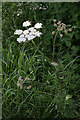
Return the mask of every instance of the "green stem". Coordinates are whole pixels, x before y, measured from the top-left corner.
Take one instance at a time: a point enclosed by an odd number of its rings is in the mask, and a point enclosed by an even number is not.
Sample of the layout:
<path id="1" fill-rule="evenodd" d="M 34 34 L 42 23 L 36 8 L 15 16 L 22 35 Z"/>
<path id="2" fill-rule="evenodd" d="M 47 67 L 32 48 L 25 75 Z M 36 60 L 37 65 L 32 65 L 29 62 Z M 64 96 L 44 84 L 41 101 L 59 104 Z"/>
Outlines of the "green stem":
<path id="1" fill-rule="evenodd" d="M 41 55 L 45 57 L 46 60 L 51 64 L 51 59 L 46 56 L 45 56 L 44 55 L 38 48 L 33 40 L 32 41 L 33 45 L 35 46 L 37 50 Z M 56 72 L 56 75 L 59 81 L 60 81 L 58 74 Z M 53 66 L 55 71 L 56 71 L 56 68 L 52 65 L 50 66 Z M 58 32 L 57 32 L 55 36 L 57 35 Z M 55 37 L 55 38 L 56 38 L 57 37 Z"/>
<path id="2" fill-rule="evenodd" d="M 49 61 L 50 63 L 51 59 L 46 56 L 44 56 L 44 55 L 38 48 L 33 40 L 32 41 L 33 45 L 35 46 L 37 50 L 41 55 L 45 57 L 45 59 Z"/>
<path id="3" fill-rule="evenodd" d="M 38 48 L 33 40 L 32 41 L 32 42 L 38 51 L 39 53 L 43 55 L 43 54 Z"/>
<path id="4" fill-rule="evenodd" d="M 54 58 L 55 48 L 55 42 L 58 31 L 57 31 L 54 38 L 53 43 L 53 55 L 52 59 L 54 62 Z"/>

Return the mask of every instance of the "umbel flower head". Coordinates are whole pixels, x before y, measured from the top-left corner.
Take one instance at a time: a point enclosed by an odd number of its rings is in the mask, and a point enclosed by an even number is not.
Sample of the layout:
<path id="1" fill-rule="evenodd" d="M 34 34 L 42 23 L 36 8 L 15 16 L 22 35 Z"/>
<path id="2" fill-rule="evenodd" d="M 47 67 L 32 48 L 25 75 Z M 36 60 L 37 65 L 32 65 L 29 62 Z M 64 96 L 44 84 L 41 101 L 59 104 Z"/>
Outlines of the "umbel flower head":
<path id="1" fill-rule="evenodd" d="M 62 38 L 64 33 L 67 34 L 67 33 L 72 31 L 72 28 L 70 28 L 68 29 L 69 26 L 65 24 L 60 21 L 57 21 L 56 19 L 52 20 L 54 21 L 54 27 L 56 27 L 56 29 L 59 33 L 61 39 Z M 52 35 L 55 35 L 55 31 L 54 32 L 53 30 Z M 71 26 L 71 25 L 70 24 L 70 26 Z"/>
<path id="2" fill-rule="evenodd" d="M 19 43 L 23 42 L 27 42 L 25 41 L 29 40 L 27 41 L 32 40 L 37 37 L 39 37 L 43 34 L 41 32 L 36 29 L 38 29 L 42 28 L 42 23 L 37 23 L 33 26 L 35 27 L 26 28 L 28 29 L 23 31 L 21 30 L 20 29 L 15 31 L 14 33 L 15 35 L 19 35 L 19 38 L 18 36 L 17 40 Z M 23 23 L 23 27 L 27 27 L 31 25 L 31 22 L 29 20 Z"/>

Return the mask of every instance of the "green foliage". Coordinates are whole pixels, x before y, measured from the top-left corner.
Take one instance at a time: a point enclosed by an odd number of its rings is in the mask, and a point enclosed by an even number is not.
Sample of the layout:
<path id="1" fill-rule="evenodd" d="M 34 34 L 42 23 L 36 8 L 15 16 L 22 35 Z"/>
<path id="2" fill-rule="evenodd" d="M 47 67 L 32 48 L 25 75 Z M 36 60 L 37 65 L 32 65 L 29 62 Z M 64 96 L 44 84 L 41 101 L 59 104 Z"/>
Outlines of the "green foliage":
<path id="1" fill-rule="evenodd" d="M 44 2 L 40 3 L 23 3 L 25 2 L 19 3 L 14 2 L 12 3 L 5 2 L 3 3 L 2 4 L 3 8 L 2 9 L 2 29 L 3 33 L 2 50 L 3 55 L 2 56 L 2 66 L 3 80 L 2 82 L 3 86 L 2 90 L 3 94 L 3 120 L 6 119 L 6 120 L 29 119 L 41 120 L 50 119 L 50 120 L 57 119 L 69 119 L 71 118 L 80 119 L 80 96 L 79 92 L 80 82 L 80 54 L 79 56 L 80 50 L 80 39 L 79 41 L 80 36 L 79 32 L 80 28 L 79 17 L 80 17 L 79 6 L 80 3 L 48 3 Z M 33 26 L 36 22 L 40 22 L 43 24 L 42 31 L 43 35 L 39 38 L 34 40 L 35 43 L 38 48 L 37 50 L 35 46 L 34 47 L 31 41 L 27 43 L 18 43 L 16 40 L 17 37 L 13 36 L 16 29 L 21 29 L 25 30 L 22 27 L 22 23 L 27 20 L 30 20 Z M 53 19 L 55 19 L 59 20 L 68 25 L 72 25 L 72 32 L 67 34 L 65 34 L 61 39 L 58 34 L 55 41 L 55 49 L 54 60 L 59 64 L 56 67 L 51 64 L 53 48 L 53 40 L 52 31 L 55 30 L 53 23 Z M 22 76 L 23 80 L 25 81 L 25 78 L 28 77 L 31 79 L 27 81 L 23 83 L 23 89 L 20 89 L 17 85 L 17 81 L 20 76 Z M 31 85 L 31 89 L 27 89 L 28 85 Z M 40 9 L 40 7 L 45 8 L 47 9 L 43 10 L 45 9 Z M 16 15 L 21 14 L 18 16 Z M 45 54 L 40 54 L 43 53 Z"/>

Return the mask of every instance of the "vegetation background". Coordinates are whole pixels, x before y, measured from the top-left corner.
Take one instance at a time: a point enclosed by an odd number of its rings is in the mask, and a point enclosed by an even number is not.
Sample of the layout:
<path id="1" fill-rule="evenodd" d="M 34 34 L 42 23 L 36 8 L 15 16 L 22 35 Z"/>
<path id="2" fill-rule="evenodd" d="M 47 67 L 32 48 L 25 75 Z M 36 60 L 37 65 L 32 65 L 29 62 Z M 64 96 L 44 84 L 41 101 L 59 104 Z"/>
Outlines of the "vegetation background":
<path id="1" fill-rule="evenodd" d="M 3 116 L 2 120 L 6 119 L 7 120 L 23 120 L 21 119 L 28 120 L 43 120 L 48 119 L 53 120 L 57 119 L 61 120 L 63 118 L 67 119 L 71 118 L 75 118 L 76 120 L 80 119 L 80 63 L 80 2 L 78 3 L 64 3 L 66 2 L 58 3 L 51 3 L 45 2 L 35 3 L 29 2 L 31 3 L 21 2 L 23 3 L 9 2 L 5 2 L 3 3 L 2 4 L 2 33 L 3 31 L 2 38 L 2 64 L 3 82 L 2 80 L 3 88 L 2 90 L 3 94 L 3 109 L 2 107 Z M 33 26 L 36 22 L 40 22 L 43 24 L 42 31 L 43 35 L 39 38 L 36 38 L 35 43 L 38 47 L 40 51 L 44 53 L 43 57 L 36 49 L 33 45 L 31 41 L 25 44 L 25 46 L 22 42 L 21 44 L 16 41 L 17 36 L 13 36 L 16 29 L 21 29 L 25 30 L 22 27 L 22 23 L 27 20 L 30 20 Z M 52 59 L 52 53 L 53 45 L 52 47 L 53 40 L 52 31 L 54 30 L 53 19 L 57 19 L 59 22 L 59 20 L 68 25 L 72 25 L 73 29 L 71 33 L 70 32 L 68 37 L 64 35 L 60 40 L 59 36 L 57 37 L 55 47 L 55 60 L 59 65 L 60 66 L 54 67 L 54 66 L 50 64 L 50 62 L 45 59 L 45 55 L 46 56 L 51 59 Z M 21 89 L 17 87 L 17 83 L 18 79 L 21 75 L 24 80 L 26 76 L 30 78 L 30 80 L 25 83 L 23 89 Z M 28 85 L 32 85 L 30 89 L 26 89 Z"/>

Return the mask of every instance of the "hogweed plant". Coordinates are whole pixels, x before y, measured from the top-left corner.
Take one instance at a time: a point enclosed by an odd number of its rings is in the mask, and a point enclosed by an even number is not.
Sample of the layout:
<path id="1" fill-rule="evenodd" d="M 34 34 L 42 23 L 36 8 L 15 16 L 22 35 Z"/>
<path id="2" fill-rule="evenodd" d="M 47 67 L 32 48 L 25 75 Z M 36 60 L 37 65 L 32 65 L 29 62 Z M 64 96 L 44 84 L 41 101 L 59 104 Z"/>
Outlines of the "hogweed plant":
<path id="1" fill-rule="evenodd" d="M 36 37 L 40 37 L 42 34 L 40 31 L 37 30 L 39 29 L 42 28 L 42 23 L 37 23 L 34 25 L 34 27 L 29 27 L 31 25 L 31 22 L 28 20 L 29 21 L 23 22 L 23 27 L 25 27 L 27 29 L 23 31 L 24 30 L 18 29 L 14 32 L 14 35 L 19 35 L 19 37 L 17 38 L 17 42 L 22 43 L 22 42 L 32 41 L 33 44 L 34 44 L 34 45 L 40 54 L 44 56 L 44 54 L 38 49 L 38 47 L 36 46 L 35 42 L 32 40 L 35 39 Z M 51 62 L 52 65 L 54 65 L 54 66 L 58 66 L 58 64 L 56 62 L 53 62 L 53 63 Z M 51 59 L 47 57 L 45 57 L 48 61 L 51 61 Z M 55 39 L 56 39 L 56 36 L 55 36 Z M 53 50 L 55 49 L 53 48 Z M 55 42 L 55 40 L 54 41 Z M 56 34 L 57 35 L 57 34 Z M 55 43 L 54 43 L 55 44 Z M 54 47 L 54 46 L 53 46 Z M 54 52 L 54 51 L 53 51 Z"/>
<path id="2" fill-rule="evenodd" d="M 39 37 L 43 34 L 38 30 L 41 28 L 42 28 L 42 23 L 37 23 L 33 26 L 35 27 L 28 27 L 31 26 L 31 22 L 29 20 L 25 22 L 23 22 L 23 27 L 24 27 L 27 29 L 23 31 L 24 30 L 20 30 L 20 29 L 15 31 L 14 33 L 15 35 L 19 35 L 19 38 L 18 36 L 17 40 L 19 43 L 23 42 L 32 41 L 32 42 L 38 51 L 41 55 L 44 55 L 38 48 L 33 40 L 34 39 L 37 37 Z M 49 59 L 48 57 L 48 59 L 53 62 L 50 63 L 55 66 L 59 66 L 58 65 L 54 60 L 55 48 L 55 42 L 57 38 L 58 33 L 60 37 L 60 39 L 65 35 L 63 34 L 67 34 L 72 31 L 72 28 L 70 26 L 72 25 L 67 25 L 61 22 L 62 21 L 57 21 L 56 19 L 52 20 L 54 21 L 54 27 L 56 28 L 55 31 L 52 32 L 53 37 L 54 35 L 53 44 L 53 50 L 52 55 L 53 53 L 52 58 L 52 60 Z"/>
<path id="3" fill-rule="evenodd" d="M 42 28 L 42 23 L 37 23 L 33 26 L 35 27 L 28 27 L 31 26 L 31 22 L 29 20 L 23 23 L 23 27 L 24 27 L 27 29 L 23 31 L 24 30 L 18 29 L 14 32 L 14 34 L 20 36 L 17 38 L 17 42 L 22 43 L 24 43 L 28 41 L 32 41 L 32 42 L 40 54 L 44 56 L 44 55 L 38 48 L 33 40 L 34 38 L 39 37 L 43 34 L 38 30 L 41 28 Z M 20 76 L 17 82 L 17 86 L 21 88 L 19 89 L 23 89 L 23 84 L 24 82 L 21 76 Z M 49 63 L 53 65 L 55 67 L 59 65 L 55 62 L 51 62 L 51 58 L 50 60 L 49 58 L 45 56 L 45 59 L 47 59 Z M 30 84 L 27 88 L 27 90 L 31 88 L 31 86 Z M 55 38 L 56 40 L 57 32 L 56 34 Z M 55 44 L 56 43 L 54 43 L 53 48 Z"/>
<path id="4" fill-rule="evenodd" d="M 53 58 L 52 59 L 54 63 L 54 59 L 55 47 L 55 43 L 58 33 L 59 35 L 61 40 L 61 38 L 65 35 L 63 34 L 67 34 L 72 31 L 72 28 L 69 28 L 70 25 L 67 25 L 61 22 L 62 21 L 57 21 L 56 19 L 52 20 L 54 21 L 54 27 L 56 27 L 55 31 L 52 32 L 53 37 L 54 35 L 53 44 Z"/>
<path id="5" fill-rule="evenodd" d="M 57 21 L 56 19 L 52 20 L 54 21 L 54 27 L 56 27 L 55 31 L 52 32 L 53 37 L 54 35 L 53 44 L 53 50 L 52 55 L 53 53 L 52 60 L 46 56 L 44 56 L 44 55 L 38 48 L 33 40 L 34 39 L 37 37 L 39 37 L 43 34 L 38 30 L 41 28 L 42 28 L 42 23 L 37 23 L 33 26 L 35 27 L 29 27 L 31 26 L 31 22 L 29 20 L 25 22 L 23 22 L 23 27 L 24 27 L 27 29 L 23 31 L 24 30 L 19 29 L 14 32 L 15 35 L 19 35 L 18 39 L 17 37 L 17 42 L 22 43 L 23 42 L 24 43 L 28 41 L 32 41 L 33 45 L 35 46 L 39 53 L 45 57 L 45 59 L 49 60 L 48 61 L 52 66 L 57 67 L 58 65 L 58 63 L 54 61 L 55 49 L 55 42 L 57 38 L 58 33 L 60 38 L 61 39 L 64 35 L 65 34 L 69 34 L 67 33 L 72 31 L 72 28 L 69 28 L 69 26 L 65 24 L 60 21 Z M 21 90 L 23 86 L 21 85 L 24 85 L 20 83 L 23 81 L 18 81 L 17 84 L 18 88 L 19 86 Z M 31 88 L 31 86 L 28 87 Z"/>
<path id="6" fill-rule="evenodd" d="M 19 35 L 19 38 L 18 36 L 17 40 L 19 43 L 23 42 L 32 41 L 32 42 L 40 54 L 44 56 L 44 55 L 38 48 L 33 40 L 34 39 L 37 37 L 39 37 L 43 34 L 38 30 L 41 28 L 42 28 L 42 23 L 37 23 L 33 26 L 35 27 L 29 27 L 31 26 L 31 22 L 29 20 L 25 22 L 23 22 L 23 27 L 24 27 L 27 29 L 23 31 L 24 30 L 18 29 L 14 32 L 15 35 Z M 54 35 L 53 44 L 53 50 L 52 55 L 53 53 L 52 58 L 52 60 L 49 58 L 45 56 L 46 59 L 52 62 L 50 62 L 53 66 L 57 67 L 55 66 L 59 66 L 57 65 L 59 64 L 54 61 L 55 47 L 55 42 L 57 38 L 58 33 L 60 37 L 60 39 L 65 35 L 63 34 L 67 34 L 72 31 L 72 28 L 70 26 L 72 25 L 67 25 L 61 22 L 62 21 L 57 21 L 56 19 L 52 20 L 54 21 L 54 27 L 56 28 L 55 31 L 52 32 L 53 37 Z"/>

